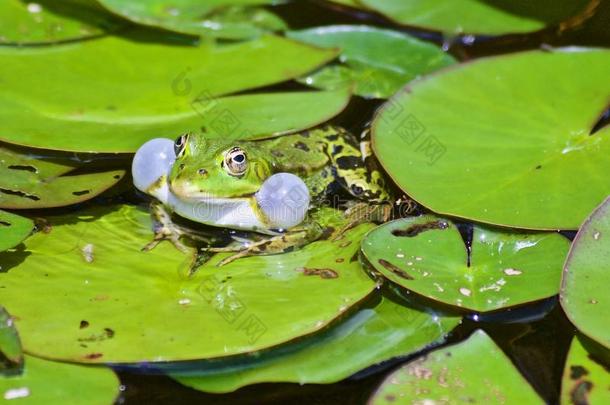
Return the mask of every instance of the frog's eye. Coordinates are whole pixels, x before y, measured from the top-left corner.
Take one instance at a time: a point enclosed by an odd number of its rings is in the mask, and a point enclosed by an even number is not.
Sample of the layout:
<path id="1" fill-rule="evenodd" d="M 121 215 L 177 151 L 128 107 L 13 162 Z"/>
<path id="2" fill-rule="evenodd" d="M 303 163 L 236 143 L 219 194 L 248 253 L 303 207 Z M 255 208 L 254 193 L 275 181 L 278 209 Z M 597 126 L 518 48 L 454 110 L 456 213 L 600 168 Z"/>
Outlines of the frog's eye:
<path id="1" fill-rule="evenodd" d="M 175 140 L 174 146 L 174 150 L 177 158 L 181 157 L 184 152 L 185 151 L 188 140 L 188 134 L 183 134 Z"/>
<path id="2" fill-rule="evenodd" d="M 247 157 L 245 151 L 238 147 L 233 147 L 225 153 L 224 160 L 224 166 L 227 171 L 230 175 L 236 176 L 240 176 L 244 174 L 247 168 Z"/>

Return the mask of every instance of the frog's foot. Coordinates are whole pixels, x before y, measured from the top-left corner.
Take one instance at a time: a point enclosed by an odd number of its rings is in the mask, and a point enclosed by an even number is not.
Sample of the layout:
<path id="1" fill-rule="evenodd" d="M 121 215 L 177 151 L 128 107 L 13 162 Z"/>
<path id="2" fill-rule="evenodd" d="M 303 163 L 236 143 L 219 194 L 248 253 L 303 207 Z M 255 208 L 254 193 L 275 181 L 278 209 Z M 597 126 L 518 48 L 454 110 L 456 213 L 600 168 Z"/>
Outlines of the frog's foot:
<path id="1" fill-rule="evenodd" d="M 357 202 L 346 210 L 344 214 L 347 221 L 348 222 L 335 233 L 332 239 L 336 240 L 341 238 L 345 232 L 363 223 L 368 222 L 382 223 L 387 221 L 391 217 L 392 209 L 392 205 L 388 202 L 371 203 L 367 202 Z"/>
<path id="2" fill-rule="evenodd" d="M 153 217 L 154 227 L 154 237 L 152 241 L 142 248 L 142 251 L 149 251 L 153 249 L 161 242 L 165 240 L 170 241 L 176 248 L 184 253 L 188 253 L 190 250 L 180 239 L 185 233 L 177 226 L 173 222 L 170 214 L 163 205 L 157 202 L 153 202 L 151 205 L 151 216 Z"/>
<path id="3" fill-rule="evenodd" d="M 223 259 L 216 265 L 220 267 L 232 262 L 240 258 L 256 255 L 267 255 L 287 252 L 302 246 L 319 238 L 323 234 L 322 229 L 319 224 L 312 222 L 293 229 L 286 233 L 249 243 L 238 243 L 232 244 L 226 247 L 220 247 L 203 249 L 206 251 L 217 253 L 226 252 L 233 252 L 234 254 Z"/>

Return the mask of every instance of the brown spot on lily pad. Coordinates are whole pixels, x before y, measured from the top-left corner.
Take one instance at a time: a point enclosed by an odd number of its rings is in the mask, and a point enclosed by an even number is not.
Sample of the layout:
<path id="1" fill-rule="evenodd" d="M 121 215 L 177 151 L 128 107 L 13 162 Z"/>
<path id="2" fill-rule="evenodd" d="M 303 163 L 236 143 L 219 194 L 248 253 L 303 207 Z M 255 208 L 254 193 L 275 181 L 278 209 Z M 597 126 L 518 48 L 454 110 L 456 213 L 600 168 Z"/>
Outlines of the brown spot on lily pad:
<path id="1" fill-rule="evenodd" d="M 104 355 L 101 353 L 91 353 L 84 356 L 85 359 L 92 360 L 97 359 L 102 357 Z"/>
<path id="2" fill-rule="evenodd" d="M 338 273 L 334 270 L 329 268 L 312 268 L 302 267 L 295 270 L 301 272 L 306 276 L 318 276 L 323 279 L 333 279 L 339 277 Z"/>
<path id="3" fill-rule="evenodd" d="M 414 280 L 414 278 L 405 271 L 397 266 L 384 259 L 379 259 L 378 262 L 379 264 L 388 270 L 400 277 L 407 280 Z"/>
<path id="4" fill-rule="evenodd" d="M 80 323 L 79 328 L 82 329 L 87 328 L 89 326 L 89 322 L 85 320 L 81 320 Z"/>
<path id="5" fill-rule="evenodd" d="M 392 235 L 399 237 L 414 237 L 423 232 L 436 229 L 443 230 L 448 228 L 449 226 L 448 222 L 443 220 L 433 221 L 422 224 L 416 224 L 412 225 L 405 229 L 396 229 L 392 231 Z"/>
<path id="6" fill-rule="evenodd" d="M 577 366 L 571 366 L 570 369 L 570 377 L 573 381 L 579 379 L 584 376 L 588 375 L 589 373 L 587 369 L 581 366 L 575 365 Z"/>

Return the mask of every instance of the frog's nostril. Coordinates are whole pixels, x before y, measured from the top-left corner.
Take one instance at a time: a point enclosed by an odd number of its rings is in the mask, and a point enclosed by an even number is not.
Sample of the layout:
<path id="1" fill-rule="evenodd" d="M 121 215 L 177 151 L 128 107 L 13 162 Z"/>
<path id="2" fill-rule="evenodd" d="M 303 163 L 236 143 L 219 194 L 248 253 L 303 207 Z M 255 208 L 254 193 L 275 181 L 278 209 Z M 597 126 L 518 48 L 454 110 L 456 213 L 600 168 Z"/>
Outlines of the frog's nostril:
<path id="1" fill-rule="evenodd" d="M 206 169 L 202 168 L 201 167 L 198 171 L 198 174 L 202 176 L 207 176 L 208 173 Z"/>
<path id="2" fill-rule="evenodd" d="M 180 164 L 179 169 L 180 171 L 184 170 L 185 166 L 185 164 Z"/>

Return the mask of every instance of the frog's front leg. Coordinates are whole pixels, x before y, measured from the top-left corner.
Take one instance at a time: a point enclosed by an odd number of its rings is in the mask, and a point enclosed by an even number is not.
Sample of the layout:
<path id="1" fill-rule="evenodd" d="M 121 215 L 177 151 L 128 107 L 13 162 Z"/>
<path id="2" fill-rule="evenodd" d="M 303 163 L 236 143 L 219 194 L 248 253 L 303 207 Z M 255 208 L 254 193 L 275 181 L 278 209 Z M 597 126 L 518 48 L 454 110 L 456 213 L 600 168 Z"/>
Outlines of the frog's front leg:
<path id="1" fill-rule="evenodd" d="M 206 251 L 218 253 L 223 252 L 235 252 L 234 254 L 220 261 L 217 266 L 223 266 L 239 258 L 257 255 L 267 255 L 287 252 L 305 245 L 318 239 L 323 233 L 323 228 L 316 222 L 312 220 L 305 220 L 307 221 L 298 226 L 291 229 L 284 233 L 259 240 L 254 242 L 250 242 L 234 244 L 226 247 L 203 249 Z"/>

